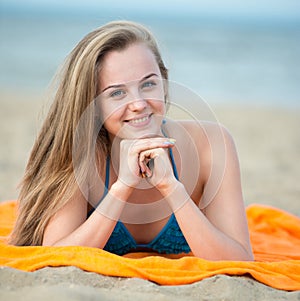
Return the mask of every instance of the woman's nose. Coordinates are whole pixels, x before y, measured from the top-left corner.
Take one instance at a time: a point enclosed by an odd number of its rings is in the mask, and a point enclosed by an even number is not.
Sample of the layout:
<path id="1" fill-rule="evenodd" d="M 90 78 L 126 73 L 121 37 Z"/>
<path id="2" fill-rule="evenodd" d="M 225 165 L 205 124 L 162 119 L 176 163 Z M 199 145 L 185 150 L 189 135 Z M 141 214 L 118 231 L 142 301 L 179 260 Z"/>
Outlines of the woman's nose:
<path id="1" fill-rule="evenodd" d="M 147 106 L 147 101 L 145 99 L 141 98 L 134 100 L 129 103 L 128 106 L 131 111 L 140 111 L 144 110 Z"/>

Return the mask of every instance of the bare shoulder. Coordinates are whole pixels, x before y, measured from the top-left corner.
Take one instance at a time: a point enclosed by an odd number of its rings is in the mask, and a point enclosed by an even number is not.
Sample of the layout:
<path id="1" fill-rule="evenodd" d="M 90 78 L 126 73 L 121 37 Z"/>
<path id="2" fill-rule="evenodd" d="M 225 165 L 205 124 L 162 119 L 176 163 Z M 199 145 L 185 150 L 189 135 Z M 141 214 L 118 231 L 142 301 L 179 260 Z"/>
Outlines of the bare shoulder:
<path id="1" fill-rule="evenodd" d="M 187 120 L 179 120 L 175 122 L 179 124 L 179 126 L 183 128 L 188 137 L 194 141 L 198 147 L 200 147 L 202 151 L 209 150 L 212 146 L 212 144 L 221 143 L 228 145 L 234 144 L 232 136 L 228 129 L 221 124 L 216 122 L 203 121 Z"/>
<path id="2" fill-rule="evenodd" d="M 210 133 L 214 133 L 218 131 L 220 131 L 227 132 L 229 135 L 229 132 L 221 123 L 208 121 L 187 120 L 178 120 L 175 122 L 177 122 L 182 125 L 186 129 L 199 134 L 199 133 L 203 132 Z"/>
<path id="3" fill-rule="evenodd" d="M 210 178 L 212 182 L 219 182 L 220 178 L 223 174 L 228 155 L 235 157 L 234 145 L 231 134 L 229 132 L 224 126 L 219 123 L 208 122 L 204 121 L 184 120 L 172 120 L 168 123 L 167 134 L 171 137 L 176 139 L 176 147 L 174 153 L 176 155 L 178 166 L 182 166 L 182 172 L 187 171 L 186 179 L 191 179 L 187 182 L 193 182 L 197 177 L 198 181 L 192 197 L 198 203 L 204 189 L 207 185 Z M 191 172 L 194 172 L 193 177 L 190 176 Z"/>

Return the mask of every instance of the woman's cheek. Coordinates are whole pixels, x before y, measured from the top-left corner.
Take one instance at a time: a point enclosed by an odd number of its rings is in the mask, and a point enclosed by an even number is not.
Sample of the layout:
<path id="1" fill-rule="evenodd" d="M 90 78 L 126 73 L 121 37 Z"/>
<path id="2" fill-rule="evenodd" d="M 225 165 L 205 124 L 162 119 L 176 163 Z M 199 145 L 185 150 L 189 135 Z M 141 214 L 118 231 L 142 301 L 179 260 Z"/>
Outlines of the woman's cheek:
<path id="1" fill-rule="evenodd" d="M 152 101 L 148 101 L 148 103 L 150 102 L 150 106 L 154 109 L 157 114 L 161 114 L 162 116 L 165 115 L 166 110 L 166 106 L 164 102 L 165 101 L 159 100 L 152 100 Z"/>
<path id="2" fill-rule="evenodd" d="M 118 105 L 103 105 L 101 109 L 102 116 L 104 124 L 105 123 L 111 123 L 122 122 L 123 120 L 124 113 L 125 111 L 124 106 Z"/>

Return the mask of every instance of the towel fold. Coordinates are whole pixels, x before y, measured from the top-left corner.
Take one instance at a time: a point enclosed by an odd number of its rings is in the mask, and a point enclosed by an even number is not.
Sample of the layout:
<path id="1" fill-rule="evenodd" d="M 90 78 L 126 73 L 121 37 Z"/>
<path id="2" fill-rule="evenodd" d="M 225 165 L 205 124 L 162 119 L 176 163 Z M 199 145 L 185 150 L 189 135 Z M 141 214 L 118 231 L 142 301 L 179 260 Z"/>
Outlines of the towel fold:
<path id="1" fill-rule="evenodd" d="M 255 262 L 223 261 L 209 261 L 184 254 L 180 255 L 164 255 L 153 253 L 131 253 L 124 256 L 120 256 L 95 248 L 73 246 L 61 247 L 19 247 L 7 245 L 7 239 L 13 227 L 16 216 L 16 201 L 7 202 L 0 203 L 0 265 L 27 271 L 33 271 L 48 266 L 76 266 L 84 270 L 110 276 L 127 277 L 137 277 L 149 280 L 162 285 L 172 285 L 189 284 L 218 274 L 235 275 L 250 275 L 258 281 L 275 288 L 285 290 L 300 290 L 300 219 L 284 211 L 275 208 L 258 205 L 253 205 L 247 208 L 247 215 L 251 241 L 255 258 Z"/>

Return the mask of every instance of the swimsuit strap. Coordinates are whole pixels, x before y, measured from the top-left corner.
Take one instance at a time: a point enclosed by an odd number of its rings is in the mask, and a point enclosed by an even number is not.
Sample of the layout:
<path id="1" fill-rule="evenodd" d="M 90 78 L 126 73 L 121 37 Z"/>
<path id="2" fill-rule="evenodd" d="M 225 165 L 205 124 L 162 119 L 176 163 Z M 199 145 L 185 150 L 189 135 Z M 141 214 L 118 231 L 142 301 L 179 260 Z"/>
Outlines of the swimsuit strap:
<path id="1" fill-rule="evenodd" d="M 173 171 L 175 177 L 179 182 L 179 177 L 175 161 L 173 153 L 172 148 L 169 148 L 169 152 L 172 165 Z"/>
<path id="2" fill-rule="evenodd" d="M 110 158 L 111 157 L 107 156 L 106 161 L 106 167 L 105 182 L 105 187 L 103 195 L 101 199 L 102 200 L 104 196 L 108 193 L 109 182 L 110 170 Z"/>

